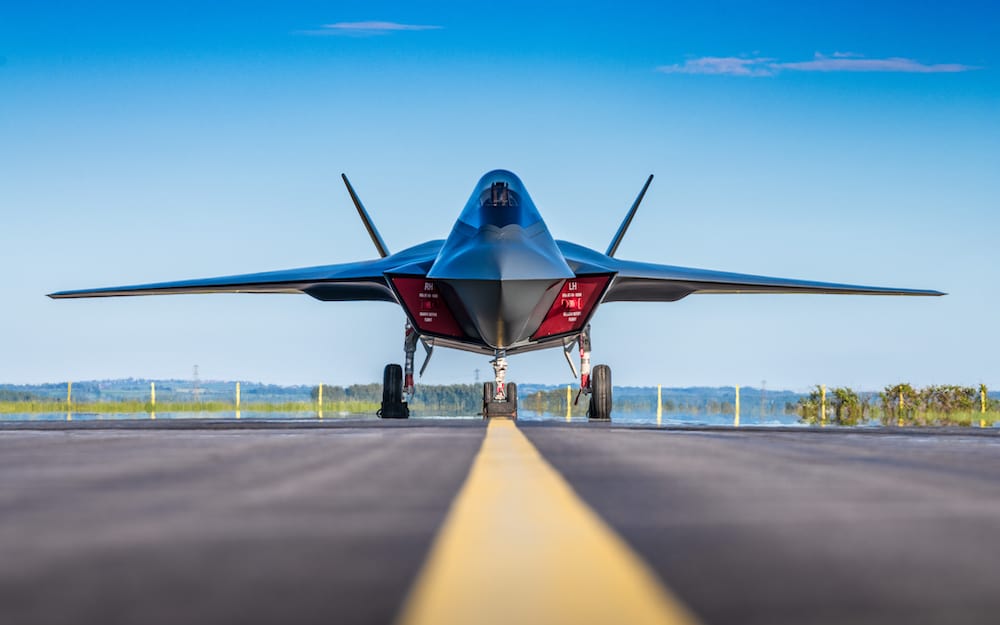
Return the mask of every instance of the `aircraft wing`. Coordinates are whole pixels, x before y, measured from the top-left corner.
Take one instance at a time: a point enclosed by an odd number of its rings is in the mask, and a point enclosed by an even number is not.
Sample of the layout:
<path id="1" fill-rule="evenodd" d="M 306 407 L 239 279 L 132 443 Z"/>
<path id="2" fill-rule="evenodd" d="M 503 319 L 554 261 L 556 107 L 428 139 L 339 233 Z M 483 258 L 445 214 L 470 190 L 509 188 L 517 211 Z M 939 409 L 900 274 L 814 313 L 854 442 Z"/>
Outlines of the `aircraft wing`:
<path id="1" fill-rule="evenodd" d="M 694 293 L 738 294 L 743 293 L 840 294 L 918 296 L 939 296 L 945 293 L 934 290 L 865 286 L 752 275 L 632 261 L 615 258 L 567 241 L 557 242 L 571 268 L 578 274 L 615 273 L 615 278 L 604 297 L 603 302 L 626 301 L 651 301 L 664 302 L 675 301 Z"/>
<path id="2" fill-rule="evenodd" d="M 58 292 L 50 294 L 49 298 L 60 299 L 175 294 L 242 293 L 303 293 L 324 301 L 380 301 L 397 302 L 383 272 L 403 266 L 410 267 L 432 262 L 441 246 L 442 241 L 432 241 L 377 260 L 210 278 Z"/>
<path id="3" fill-rule="evenodd" d="M 603 301 L 675 301 L 693 293 L 739 294 L 748 293 L 891 295 L 902 296 L 941 296 L 942 292 L 930 290 L 867 286 L 761 276 L 612 259 L 609 268 L 618 273 Z"/>

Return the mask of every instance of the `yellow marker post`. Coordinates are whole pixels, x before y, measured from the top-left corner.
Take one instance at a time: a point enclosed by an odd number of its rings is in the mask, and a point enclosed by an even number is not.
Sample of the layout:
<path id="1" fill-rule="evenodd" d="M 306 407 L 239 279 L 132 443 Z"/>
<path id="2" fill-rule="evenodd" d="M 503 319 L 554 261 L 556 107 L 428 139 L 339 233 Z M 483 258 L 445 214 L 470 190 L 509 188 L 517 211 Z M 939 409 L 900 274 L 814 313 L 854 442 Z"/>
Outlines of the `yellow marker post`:
<path id="1" fill-rule="evenodd" d="M 150 418 L 155 420 L 155 404 L 156 400 L 155 387 L 155 382 L 150 381 L 150 401 L 151 407 Z"/>
<path id="2" fill-rule="evenodd" d="M 981 405 L 981 414 L 985 416 L 987 404 L 987 390 L 985 384 L 980 385 Z M 985 427 L 985 418 L 986 417 L 982 416 L 980 420 L 980 427 L 983 428 Z"/>
<path id="3" fill-rule="evenodd" d="M 821 400 L 820 423 L 821 427 L 825 427 L 826 423 L 826 386 L 821 384 Z"/>
<path id="4" fill-rule="evenodd" d="M 318 411 L 322 414 L 323 404 L 323 384 L 320 384 L 318 388 Z"/>
<path id="5" fill-rule="evenodd" d="M 657 425 L 660 426 L 662 425 L 662 385 L 658 384 L 657 387 Z"/>
<path id="6" fill-rule="evenodd" d="M 238 411 L 240 409 L 241 399 L 241 393 L 240 382 L 236 382 L 235 399 L 236 407 Z"/>
<path id="7" fill-rule="evenodd" d="M 740 427 L 740 386 L 736 384 L 735 391 L 735 402 L 734 423 L 734 427 Z"/>
<path id="8" fill-rule="evenodd" d="M 571 422 L 571 396 L 572 392 L 571 389 L 571 385 L 567 385 L 566 392 L 566 416 L 565 418 L 567 422 Z"/>
<path id="9" fill-rule="evenodd" d="M 902 389 L 900 387 L 898 394 L 898 417 L 897 424 L 900 428 L 904 425 L 903 420 L 903 408 L 904 406 Z"/>

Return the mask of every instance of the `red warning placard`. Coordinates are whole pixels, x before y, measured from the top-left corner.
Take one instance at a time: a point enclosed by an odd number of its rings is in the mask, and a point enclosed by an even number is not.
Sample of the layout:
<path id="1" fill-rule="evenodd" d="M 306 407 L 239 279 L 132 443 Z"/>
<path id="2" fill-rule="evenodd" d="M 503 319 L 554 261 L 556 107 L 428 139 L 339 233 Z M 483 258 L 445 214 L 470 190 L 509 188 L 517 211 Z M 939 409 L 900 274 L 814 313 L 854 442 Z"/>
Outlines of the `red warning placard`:
<path id="1" fill-rule="evenodd" d="M 391 277 L 392 283 L 419 332 L 458 338 L 463 338 L 464 334 L 440 292 L 436 282 L 420 277 Z"/>
<path id="2" fill-rule="evenodd" d="M 538 329 L 531 338 L 535 340 L 542 338 L 581 330 L 594 307 L 603 293 L 610 279 L 608 275 L 579 277 L 565 281 L 559 294 L 553 303 Z"/>

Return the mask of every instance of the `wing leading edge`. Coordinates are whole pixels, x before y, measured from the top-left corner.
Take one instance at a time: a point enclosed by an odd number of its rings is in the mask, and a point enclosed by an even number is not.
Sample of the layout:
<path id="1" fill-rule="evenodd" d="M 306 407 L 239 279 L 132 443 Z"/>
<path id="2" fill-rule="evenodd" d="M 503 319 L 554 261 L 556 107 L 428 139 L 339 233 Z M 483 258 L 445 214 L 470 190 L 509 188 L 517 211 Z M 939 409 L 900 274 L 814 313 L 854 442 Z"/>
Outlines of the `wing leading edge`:
<path id="1" fill-rule="evenodd" d="M 444 241 L 432 241 L 377 260 L 210 278 L 58 292 L 48 295 L 54 299 L 62 299 L 177 294 L 235 293 L 303 293 L 323 301 L 397 301 L 386 280 L 384 272 L 406 267 L 415 269 L 432 263 Z"/>
<path id="2" fill-rule="evenodd" d="M 561 241 L 557 242 L 576 272 L 602 270 L 618 274 L 604 297 L 603 302 L 627 301 L 670 302 L 696 293 L 727 294 L 757 293 L 886 295 L 905 296 L 942 296 L 943 292 L 932 290 L 869 286 L 780 278 L 647 263 L 612 258 L 581 246 Z"/>

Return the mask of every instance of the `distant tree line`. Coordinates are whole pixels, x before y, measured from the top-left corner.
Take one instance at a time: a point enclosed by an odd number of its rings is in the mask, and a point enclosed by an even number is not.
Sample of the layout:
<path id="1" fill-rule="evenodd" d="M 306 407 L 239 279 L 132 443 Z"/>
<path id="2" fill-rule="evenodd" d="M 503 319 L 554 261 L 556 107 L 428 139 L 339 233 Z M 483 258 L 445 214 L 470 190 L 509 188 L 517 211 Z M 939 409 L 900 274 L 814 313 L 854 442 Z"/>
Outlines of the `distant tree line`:
<path id="1" fill-rule="evenodd" d="M 39 396 L 33 393 L 24 391 L 0 389 L 0 402 L 27 402 L 39 399 Z"/>
<path id="2" fill-rule="evenodd" d="M 417 385 L 413 399 L 410 403 L 410 408 L 415 411 L 427 414 L 456 415 L 470 415 L 479 413 L 482 408 L 482 386 L 473 384 L 452 384 L 450 385 Z M 357 384 L 345 386 L 323 384 L 323 402 L 369 402 L 380 403 L 382 396 L 382 384 Z M 319 401 L 319 385 L 311 390 L 312 401 Z"/>
<path id="3" fill-rule="evenodd" d="M 662 408 L 665 413 L 680 413 L 692 415 L 708 415 L 731 414 L 735 411 L 735 389 L 711 389 L 715 396 L 694 396 L 687 392 L 685 398 L 676 399 L 664 393 Z M 615 388 L 614 411 L 620 413 L 655 413 L 657 408 L 656 388 L 629 388 Z M 566 387 L 546 389 L 520 396 L 521 407 L 535 412 L 562 415 L 566 412 Z M 791 401 L 762 401 L 758 390 L 756 395 L 745 399 L 741 409 L 746 414 L 759 414 L 763 405 L 763 414 L 797 414 L 798 405 Z M 571 404 L 577 399 L 578 387 L 572 387 L 570 392 L 572 417 L 586 414 L 589 398 L 582 395 L 575 405 Z"/>
<path id="4" fill-rule="evenodd" d="M 818 385 L 797 403 L 801 422 L 812 424 L 824 422 L 836 425 L 857 425 L 865 423 L 880 423 L 884 425 L 969 425 L 981 421 L 991 423 L 999 418 L 1000 401 L 987 397 L 985 403 L 986 413 L 982 412 L 983 405 L 980 400 L 987 390 L 985 386 L 973 387 L 953 385 L 932 385 L 919 389 L 906 382 L 887 386 L 880 393 L 859 393 L 848 387 L 833 387 L 826 391 L 826 414 L 822 414 L 822 388 Z"/>

